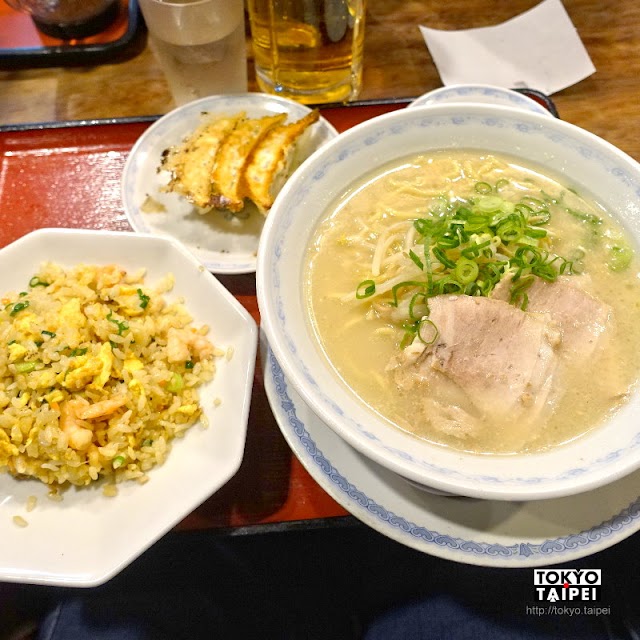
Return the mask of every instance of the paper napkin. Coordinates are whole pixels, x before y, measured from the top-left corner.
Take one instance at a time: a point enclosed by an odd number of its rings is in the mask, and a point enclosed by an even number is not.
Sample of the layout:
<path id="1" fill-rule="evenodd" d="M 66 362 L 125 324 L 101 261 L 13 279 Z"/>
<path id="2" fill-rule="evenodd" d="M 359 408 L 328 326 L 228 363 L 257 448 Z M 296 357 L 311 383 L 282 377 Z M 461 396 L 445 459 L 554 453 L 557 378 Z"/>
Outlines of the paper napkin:
<path id="1" fill-rule="evenodd" d="M 505 87 L 533 88 L 550 95 L 576 83 L 593 74 L 596 70 L 572 22 L 560 0 L 545 0 L 523 14 L 495 26 L 455 31 L 443 31 L 420 26 L 421 31 L 444 85 L 468 83 L 479 83 Z"/>

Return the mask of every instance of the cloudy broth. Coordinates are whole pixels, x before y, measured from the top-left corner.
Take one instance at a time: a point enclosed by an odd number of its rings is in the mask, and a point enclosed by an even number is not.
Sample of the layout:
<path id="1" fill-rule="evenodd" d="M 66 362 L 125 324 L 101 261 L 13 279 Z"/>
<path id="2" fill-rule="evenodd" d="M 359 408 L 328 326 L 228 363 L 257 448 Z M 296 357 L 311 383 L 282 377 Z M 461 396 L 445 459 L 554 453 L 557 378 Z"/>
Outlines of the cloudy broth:
<path id="1" fill-rule="evenodd" d="M 542 450 L 575 439 L 605 421 L 626 399 L 637 380 L 640 367 L 640 269 L 631 241 L 619 222 L 583 192 L 512 158 L 467 150 L 414 156 L 389 165 L 365 178 L 334 204 L 316 229 L 309 248 L 305 277 L 305 294 L 312 326 L 324 353 L 339 377 L 364 403 L 395 426 L 428 441 L 478 453 L 510 453 Z M 395 243 L 383 247 L 378 240 L 390 230 L 408 239 L 413 221 L 457 198 L 461 201 L 477 194 L 477 184 L 491 185 L 506 201 L 528 197 L 563 203 L 554 209 L 545 227 L 556 254 L 567 259 L 586 284 L 588 293 L 612 308 L 611 320 L 607 325 L 605 346 L 597 350 L 587 366 L 573 366 L 565 357 L 553 384 L 563 387 L 553 410 L 536 429 L 512 438 L 518 424 L 494 424 L 487 419 L 479 434 L 461 439 L 434 428 L 421 398 L 426 389 L 408 390 L 397 385 L 388 364 L 399 353 L 406 334 L 400 323 L 382 312 L 367 298 L 357 299 L 355 293 L 362 281 L 376 280 L 378 287 L 386 274 L 371 275 L 377 260 L 397 254 L 399 261 L 404 250 Z M 377 298 L 385 305 L 391 298 L 390 294 Z"/>

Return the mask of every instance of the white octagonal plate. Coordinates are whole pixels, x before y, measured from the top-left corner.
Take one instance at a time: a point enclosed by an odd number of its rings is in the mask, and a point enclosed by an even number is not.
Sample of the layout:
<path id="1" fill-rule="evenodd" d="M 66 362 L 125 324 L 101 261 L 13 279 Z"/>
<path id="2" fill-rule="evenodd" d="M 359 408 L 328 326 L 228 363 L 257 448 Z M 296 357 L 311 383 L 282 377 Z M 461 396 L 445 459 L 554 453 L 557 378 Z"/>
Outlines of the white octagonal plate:
<path id="1" fill-rule="evenodd" d="M 176 241 L 140 234 L 81 230 L 45 229 L 28 234 L 0 251 L 0 292 L 23 289 L 43 260 L 67 266 L 79 264 L 116 264 L 130 270 L 146 267 L 146 282 L 151 285 L 169 272 L 175 276 L 175 288 L 165 296 L 169 301 L 182 296 L 197 325 L 210 325 L 209 336 L 216 346 L 234 348 L 232 359 L 219 358 L 215 378 L 201 388 L 200 395 L 203 411 L 209 422 L 207 429 L 198 422 L 181 438 L 175 440 L 165 463 L 151 470 L 146 485 L 131 481 L 118 484 L 118 496 L 111 498 L 103 496 L 101 486 L 68 489 L 60 503 L 47 498 L 47 486 L 36 480 L 19 480 L 4 472 L 0 476 L 0 580 L 16 582 L 74 586 L 93 586 L 104 582 L 117 573 L 216 491 L 234 475 L 242 461 L 257 346 L 257 327 L 250 315 L 196 259 Z M 37 496 L 36 509 L 26 513 L 28 496 Z M 24 517 L 29 525 L 21 529 L 13 521 L 14 516 Z M 214 402 L 217 397 L 223 402 L 217 408 Z"/>

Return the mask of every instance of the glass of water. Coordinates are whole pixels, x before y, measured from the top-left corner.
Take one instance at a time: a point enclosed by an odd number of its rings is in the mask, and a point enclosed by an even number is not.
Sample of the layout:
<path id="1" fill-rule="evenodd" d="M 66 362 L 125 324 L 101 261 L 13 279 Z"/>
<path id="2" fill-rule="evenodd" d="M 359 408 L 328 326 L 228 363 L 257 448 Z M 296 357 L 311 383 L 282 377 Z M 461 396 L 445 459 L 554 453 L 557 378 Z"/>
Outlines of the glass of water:
<path id="1" fill-rule="evenodd" d="M 208 95 L 247 92 L 247 72 L 244 9 L 244 0 L 139 0 L 139 4 L 149 32 L 149 45 L 160 64 L 165 75 L 175 102 L 180 105 Z"/>

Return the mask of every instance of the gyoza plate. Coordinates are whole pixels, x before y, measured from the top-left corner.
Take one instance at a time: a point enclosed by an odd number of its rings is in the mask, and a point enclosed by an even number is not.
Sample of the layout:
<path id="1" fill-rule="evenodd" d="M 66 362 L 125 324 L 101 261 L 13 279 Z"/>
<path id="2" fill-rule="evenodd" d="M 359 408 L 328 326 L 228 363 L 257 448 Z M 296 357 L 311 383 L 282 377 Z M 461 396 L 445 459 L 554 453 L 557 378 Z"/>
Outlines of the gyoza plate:
<path id="1" fill-rule="evenodd" d="M 203 113 L 227 115 L 243 111 L 252 118 L 283 113 L 288 113 L 288 121 L 297 121 L 312 110 L 308 107 L 280 97 L 256 93 L 209 96 L 186 104 L 163 116 L 147 129 L 133 146 L 124 168 L 122 180 L 122 196 L 125 213 L 133 229 L 139 232 L 171 237 L 180 241 L 213 273 L 239 274 L 255 272 L 257 249 L 264 218 L 251 203 L 247 205 L 242 218 L 229 215 L 220 210 L 203 214 L 178 194 L 161 192 L 160 187 L 168 182 L 168 173 L 158 171 L 163 150 L 180 142 L 200 124 Z M 324 143 L 339 135 L 333 126 L 321 117 L 300 140 L 294 165 L 298 165 Z M 149 197 L 160 206 L 153 212 L 143 210 L 143 204 Z"/>

